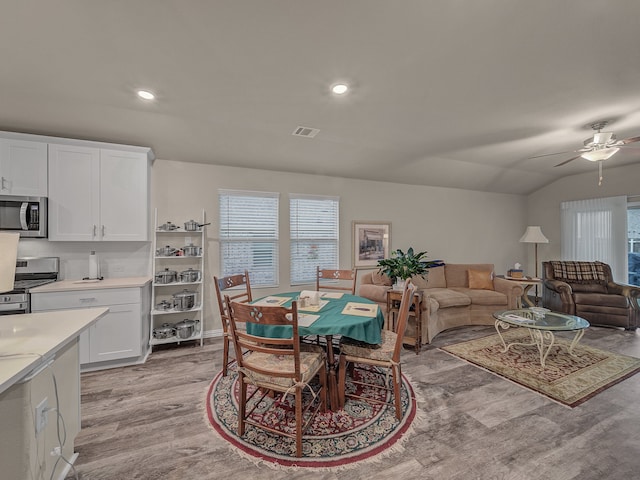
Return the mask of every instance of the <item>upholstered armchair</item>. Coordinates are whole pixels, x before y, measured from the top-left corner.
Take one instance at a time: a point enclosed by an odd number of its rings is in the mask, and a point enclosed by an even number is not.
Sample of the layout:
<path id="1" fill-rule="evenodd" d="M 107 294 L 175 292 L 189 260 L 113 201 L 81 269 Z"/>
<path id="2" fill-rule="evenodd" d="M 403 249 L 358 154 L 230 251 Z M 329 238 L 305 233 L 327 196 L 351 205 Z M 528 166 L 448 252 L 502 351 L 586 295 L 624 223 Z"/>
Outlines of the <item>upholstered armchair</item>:
<path id="1" fill-rule="evenodd" d="M 640 326 L 640 307 L 638 303 L 640 295 L 640 287 L 617 283 L 613 281 L 610 265 L 600 262 L 552 261 L 543 262 L 543 306 L 554 311 L 580 316 L 595 325 L 623 327 L 628 330 L 634 330 Z"/>

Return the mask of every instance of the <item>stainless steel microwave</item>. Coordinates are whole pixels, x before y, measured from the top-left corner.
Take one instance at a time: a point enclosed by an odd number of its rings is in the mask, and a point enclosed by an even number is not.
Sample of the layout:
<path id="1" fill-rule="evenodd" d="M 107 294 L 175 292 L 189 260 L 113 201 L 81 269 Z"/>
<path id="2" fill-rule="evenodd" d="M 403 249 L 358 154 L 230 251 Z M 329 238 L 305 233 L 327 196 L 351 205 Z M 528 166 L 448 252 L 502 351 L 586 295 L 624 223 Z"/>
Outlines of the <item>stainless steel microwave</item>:
<path id="1" fill-rule="evenodd" d="M 0 231 L 8 231 L 19 232 L 21 237 L 42 238 L 47 237 L 47 197 L 32 197 L 22 196 L 0 195 Z"/>

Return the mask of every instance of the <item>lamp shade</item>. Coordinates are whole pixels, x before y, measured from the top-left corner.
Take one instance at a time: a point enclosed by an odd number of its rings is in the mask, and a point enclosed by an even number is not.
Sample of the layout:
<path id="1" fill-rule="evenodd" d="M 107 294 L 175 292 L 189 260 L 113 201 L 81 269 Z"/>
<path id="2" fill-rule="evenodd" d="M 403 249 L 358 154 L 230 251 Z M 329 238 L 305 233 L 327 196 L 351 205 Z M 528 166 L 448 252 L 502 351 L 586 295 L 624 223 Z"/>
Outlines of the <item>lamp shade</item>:
<path id="1" fill-rule="evenodd" d="M 519 241 L 523 243 L 548 243 L 549 241 L 544 235 L 541 230 L 541 226 L 528 226 L 524 234 Z"/>

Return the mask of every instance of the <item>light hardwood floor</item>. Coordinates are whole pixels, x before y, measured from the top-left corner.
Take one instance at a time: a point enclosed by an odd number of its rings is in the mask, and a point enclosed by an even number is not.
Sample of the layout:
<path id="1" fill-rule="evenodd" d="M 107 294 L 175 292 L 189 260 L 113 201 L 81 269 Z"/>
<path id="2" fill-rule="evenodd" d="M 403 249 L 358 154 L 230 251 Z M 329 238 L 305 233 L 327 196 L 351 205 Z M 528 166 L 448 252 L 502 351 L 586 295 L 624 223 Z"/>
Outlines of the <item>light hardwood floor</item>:
<path id="1" fill-rule="evenodd" d="M 410 377 L 423 400 L 420 405 L 427 418 L 405 444 L 405 450 L 381 461 L 340 472 L 279 471 L 256 466 L 232 452 L 208 425 L 204 411 L 206 389 L 221 365 L 222 345 L 221 339 L 211 339 L 202 347 L 188 344 L 154 351 L 144 365 L 82 374 L 82 430 L 75 442 L 79 457 L 75 465 L 82 480 L 129 480 L 285 479 L 402 479 L 582 480 L 639 478 L 640 466 L 640 373 L 612 387 L 574 409 L 565 407 L 442 352 L 437 347 L 493 333 L 493 327 L 465 327 L 442 333 L 418 355 L 409 350 L 403 352 L 403 372 Z M 582 343 L 640 358 L 640 333 L 591 326 Z"/>

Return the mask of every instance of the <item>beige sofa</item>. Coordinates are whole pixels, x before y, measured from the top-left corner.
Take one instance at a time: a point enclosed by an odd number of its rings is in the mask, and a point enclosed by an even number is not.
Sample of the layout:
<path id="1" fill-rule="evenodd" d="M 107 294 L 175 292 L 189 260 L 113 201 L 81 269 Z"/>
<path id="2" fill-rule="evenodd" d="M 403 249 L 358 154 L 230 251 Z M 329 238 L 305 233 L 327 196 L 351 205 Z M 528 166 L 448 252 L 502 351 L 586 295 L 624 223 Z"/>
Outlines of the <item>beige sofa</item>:
<path id="1" fill-rule="evenodd" d="M 515 282 L 495 277 L 493 264 L 446 264 L 429 270 L 426 281 L 420 277 L 414 277 L 413 281 L 423 295 L 422 308 L 422 344 L 428 344 L 439 333 L 450 328 L 467 325 L 493 325 L 495 320 L 492 315 L 496 311 L 517 308 L 518 300 L 523 295 L 523 287 Z M 374 270 L 362 275 L 358 289 L 359 295 L 377 302 L 387 316 L 387 291 L 391 288 L 391 280 Z M 407 336 L 414 336 L 415 328 L 415 319 L 411 317 L 407 331 Z"/>

